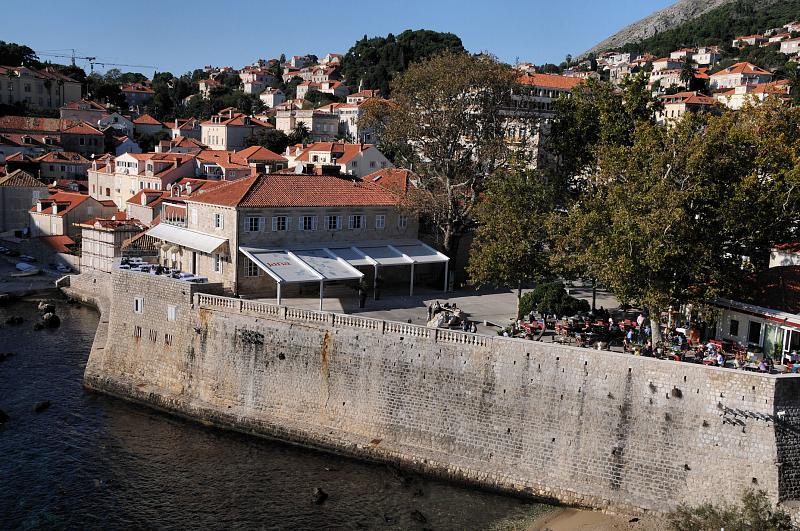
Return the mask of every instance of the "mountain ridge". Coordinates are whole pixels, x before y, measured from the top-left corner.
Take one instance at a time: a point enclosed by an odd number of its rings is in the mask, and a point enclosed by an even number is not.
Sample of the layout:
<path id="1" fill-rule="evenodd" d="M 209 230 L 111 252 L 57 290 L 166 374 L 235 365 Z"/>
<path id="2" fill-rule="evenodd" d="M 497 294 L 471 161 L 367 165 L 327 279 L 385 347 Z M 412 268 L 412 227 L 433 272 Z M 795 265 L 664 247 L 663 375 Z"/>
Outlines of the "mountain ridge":
<path id="1" fill-rule="evenodd" d="M 673 4 L 625 27 L 613 35 L 602 41 L 581 55 L 584 56 L 620 47 L 626 44 L 637 42 L 649 38 L 656 34 L 673 29 L 688 21 L 696 18 L 719 7 L 735 2 L 737 0 L 680 0 Z"/>

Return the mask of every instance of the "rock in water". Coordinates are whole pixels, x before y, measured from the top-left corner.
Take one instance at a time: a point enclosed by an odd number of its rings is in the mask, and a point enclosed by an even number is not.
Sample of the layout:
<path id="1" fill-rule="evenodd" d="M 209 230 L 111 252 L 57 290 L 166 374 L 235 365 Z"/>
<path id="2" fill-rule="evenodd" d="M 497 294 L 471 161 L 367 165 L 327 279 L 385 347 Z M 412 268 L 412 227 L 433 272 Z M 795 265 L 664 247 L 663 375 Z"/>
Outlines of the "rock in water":
<path id="1" fill-rule="evenodd" d="M 13 325 L 21 324 L 23 322 L 23 318 L 20 316 L 12 316 L 8 318 L 7 318 L 5 322 L 6 324 Z"/>
<path id="2" fill-rule="evenodd" d="M 315 504 L 321 504 L 328 498 L 328 494 L 322 489 L 318 487 L 317 487 L 314 492 L 313 499 Z"/>
<path id="3" fill-rule="evenodd" d="M 9 416 L 2 410 L 0 410 L 0 425 L 4 424 L 5 423 L 9 420 Z"/>
<path id="4" fill-rule="evenodd" d="M 38 402 L 34 407 L 34 411 L 37 413 L 42 412 L 49 408 L 51 406 L 51 402 L 49 400 L 45 400 L 45 401 Z"/>
<path id="5" fill-rule="evenodd" d="M 420 523 L 427 523 L 427 519 L 419 510 L 415 510 L 411 512 L 411 517 L 416 521 Z"/>
<path id="6" fill-rule="evenodd" d="M 34 324 L 33 328 L 35 331 L 39 331 L 44 329 L 45 327 L 44 323 L 38 322 Z"/>
<path id="7" fill-rule="evenodd" d="M 55 307 L 53 304 L 44 302 L 45 301 L 41 301 L 38 306 L 38 308 L 39 312 L 44 314 L 47 313 L 55 313 Z"/>
<path id="8" fill-rule="evenodd" d="M 43 321 L 46 326 L 50 328 L 56 328 L 60 326 L 60 318 L 53 313 L 46 313 L 43 317 Z"/>

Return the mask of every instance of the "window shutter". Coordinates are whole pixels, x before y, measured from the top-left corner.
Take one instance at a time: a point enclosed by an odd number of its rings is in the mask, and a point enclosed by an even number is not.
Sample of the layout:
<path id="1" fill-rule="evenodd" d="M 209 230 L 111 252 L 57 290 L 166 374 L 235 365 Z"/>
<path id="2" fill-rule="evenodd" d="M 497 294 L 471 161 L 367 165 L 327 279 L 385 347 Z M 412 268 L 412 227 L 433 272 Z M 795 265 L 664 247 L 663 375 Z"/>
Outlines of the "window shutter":
<path id="1" fill-rule="evenodd" d="M 263 231 L 265 227 L 265 220 L 263 217 L 259 217 L 258 228 L 259 226 L 259 231 Z"/>
<path id="2" fill-rule="evenodd" d="M 288 216 L 286 218 L 286 230 L 287 232 L 290 231 L 291 224 L 292 222 L 292 218 Z"/>
<path id="3" fill-rule="evenodd" d="M 313 216 L 312 219 L 312 230 L 316 231 L 318 227 L 318 216 Z"/>
<path id="4" fill-rule="evenodd" d="M 298 229 L 299 231 L 303 231 L 304 229 L 304 218 L 303 216 L 299 216 L 298 219 Z"/>
<path id="5" fill-rule="evenodd" d="M 277 231 L 277 220 L 278 222 L 277 216 L 273 216 L 272 219 L 272 231 L 275 232 Z"/>

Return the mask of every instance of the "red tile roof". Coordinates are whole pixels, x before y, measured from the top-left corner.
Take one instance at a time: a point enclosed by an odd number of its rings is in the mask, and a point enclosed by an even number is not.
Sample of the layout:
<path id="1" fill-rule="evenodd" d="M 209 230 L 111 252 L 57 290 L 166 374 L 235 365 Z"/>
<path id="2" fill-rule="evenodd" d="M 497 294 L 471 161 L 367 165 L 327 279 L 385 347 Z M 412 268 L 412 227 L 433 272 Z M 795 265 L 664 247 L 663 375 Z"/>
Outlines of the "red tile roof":
<path id="1" fill-rule="evenodd" d="M 711 77 L 736 74 L 753 74 L 770 75 L 772 73 L 748 62 L 740 62 L 711 75 Z"/>
<path id="2" fill-rule="evenodd" d="M 86 135 L 99 136 L 104 136 L 102 132 L 90 125 L 84 122 L 79 124 L 68 128 L 63 131 L 63 133 L 72 134 Z"/>
<path id="3" fill-rule="evenodd" d="M 76 245 L 76 242 L 66 235 L 53 235 L 51 236 L 45 236 L 39 237 L 39 240 L 47 245 L 56 252 L 59 253 L 68 254 L 73 252 L 72 247 Z"/>
<path id="4" fill-rule="evenodd" d="M 109 110 L 106 107 L 94 101 L 85 99 L 80 99 L 82 100 L 73 101 L 66 104 L 61 107 L 61 109 L 76 110 L 87 110 L 86 107 L 90 110 L 98 110 L 106 112 Z"/>
<path id="5" fill-rule="evenodd" d="M 356 157 L 357 155 L 374 147 L 372 144 L 353 144 L 341 142 L 318 142 L 310 145 L 297 156 L 295 160 L 302 162 L 311 162 L 311 152 L 322 152 L 331 154 L 336 160 L 336 164 L 346 164 Z"/>
<path id="6" fill-rule="evenodd" d="M 134 124 L 143 125 L 159 125 L 165 127 L 163 123 L 157 120 L 149 114 L 143 114 L 136 118 L 133 122 Z"/>
<path id="7" fill-rule="evenodd" d="M 254 208 L 307 207 L 385 206 L 393 206 L 399 204 L 399 199 L 395 194 L 384 189 L 371 182 L 353 181 L 330 176 L 277 174 L 255 176 L 226 183 L 206 193 L 202 192 L 188 201 L 234 207 L 236 206 Z"/>
<path id="8" fill-rule="evenodd" d="M 384 168 L 368 175 L 364 178 L 365 181 L 372 182 L 384 188 L 404 195 L 408 193 L 413 184 L 412 182 L 415 178 L 414 173 L 409 170 L 396 168 Z"/>
<path id="9" fill-rule="evenodd" d="M 536 73 L 531 75 L 525 75 L 518 77 L 518 82 L 522 84 L 545 88 L 549 88 L 565 90 L 571 90 L 585 81 L 580 78 L 570 77 L 557 75 Z"/>
<path id="10" fill-rule="evenodd" d="M 0 178 L 0 187 L 19 187 L 32 188 L 45 187 L 46 185 L 28 173 L 20 169 L 18 169 Z"/>
<path id="11" fill-rule="evenodd" d="M 91 161 L 78 153 L 72 152 L 57 152 L 50 152 L 36 159 L 37 162 L 44 163 L 60 163 L 83 164 L 91 164 Z"/>
<path id="12" fill-rule="evenodd" d="M 287 162 L 286 158 L 262 146 L 252 146 L 236 152 L 237 154 L 244 158 L 247 162 L 268 160 L 273 161 L 280 161 Z"/>
<path id="13" fill-rule="evenodd" d="M 42 214 L 52 214 L 52 203 L 56 203 L 59 206 L 57 214 L 59 216 L 65 215 L 90 198 L 88 195 L 70 192 L 59 191 L 49 197 L 40 200 L 42 204 Z M 37 213 L 37 208 L 35 206 L 30 209 L 30 212 Z"/>

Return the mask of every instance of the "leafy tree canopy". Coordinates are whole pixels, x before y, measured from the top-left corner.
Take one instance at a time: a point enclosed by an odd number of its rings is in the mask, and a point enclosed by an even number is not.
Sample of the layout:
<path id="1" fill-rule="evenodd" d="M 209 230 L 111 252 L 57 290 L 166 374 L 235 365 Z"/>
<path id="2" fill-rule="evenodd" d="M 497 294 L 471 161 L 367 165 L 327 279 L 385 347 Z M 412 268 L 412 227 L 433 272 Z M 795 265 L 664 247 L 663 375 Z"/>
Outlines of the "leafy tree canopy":
<path id="1" fill-rule="evenodd" d="M 42 65 L 33 49 L 27 46 L 3 41 L 0 41 L 0 65 L 7 66 L 28 66 L 34 68 L 38 68 Z"/>
<path id="2" fill-rule="evenodd" d="M 368 38 L 366 35 L 352 46 L 343 59 L 341 71 L 347 83 L 355 88 L 363 84 L 363 89 L 380 89 L 384 95 L 389 94 L 391 79 L 396 75 L 405 71 L 411 63 L 418 62 L 445 51 L 458 52 L 465 52 L 461 39 L 452 33 L 444 33 L 427 30 L 407 30 L 396 36 L 390 34 L 385 37 Z"/>
<path id="3" fill-rule="evenodd" d="M 289 138 L 284 132 L 274 129 L 268 128 L 270 129 L 260 129 L 252 136 L 246 140 L 248 147 L 256 145 L 264 147 L 275 153 L 281 154 L 284 153 L 289 144 Z"/>

